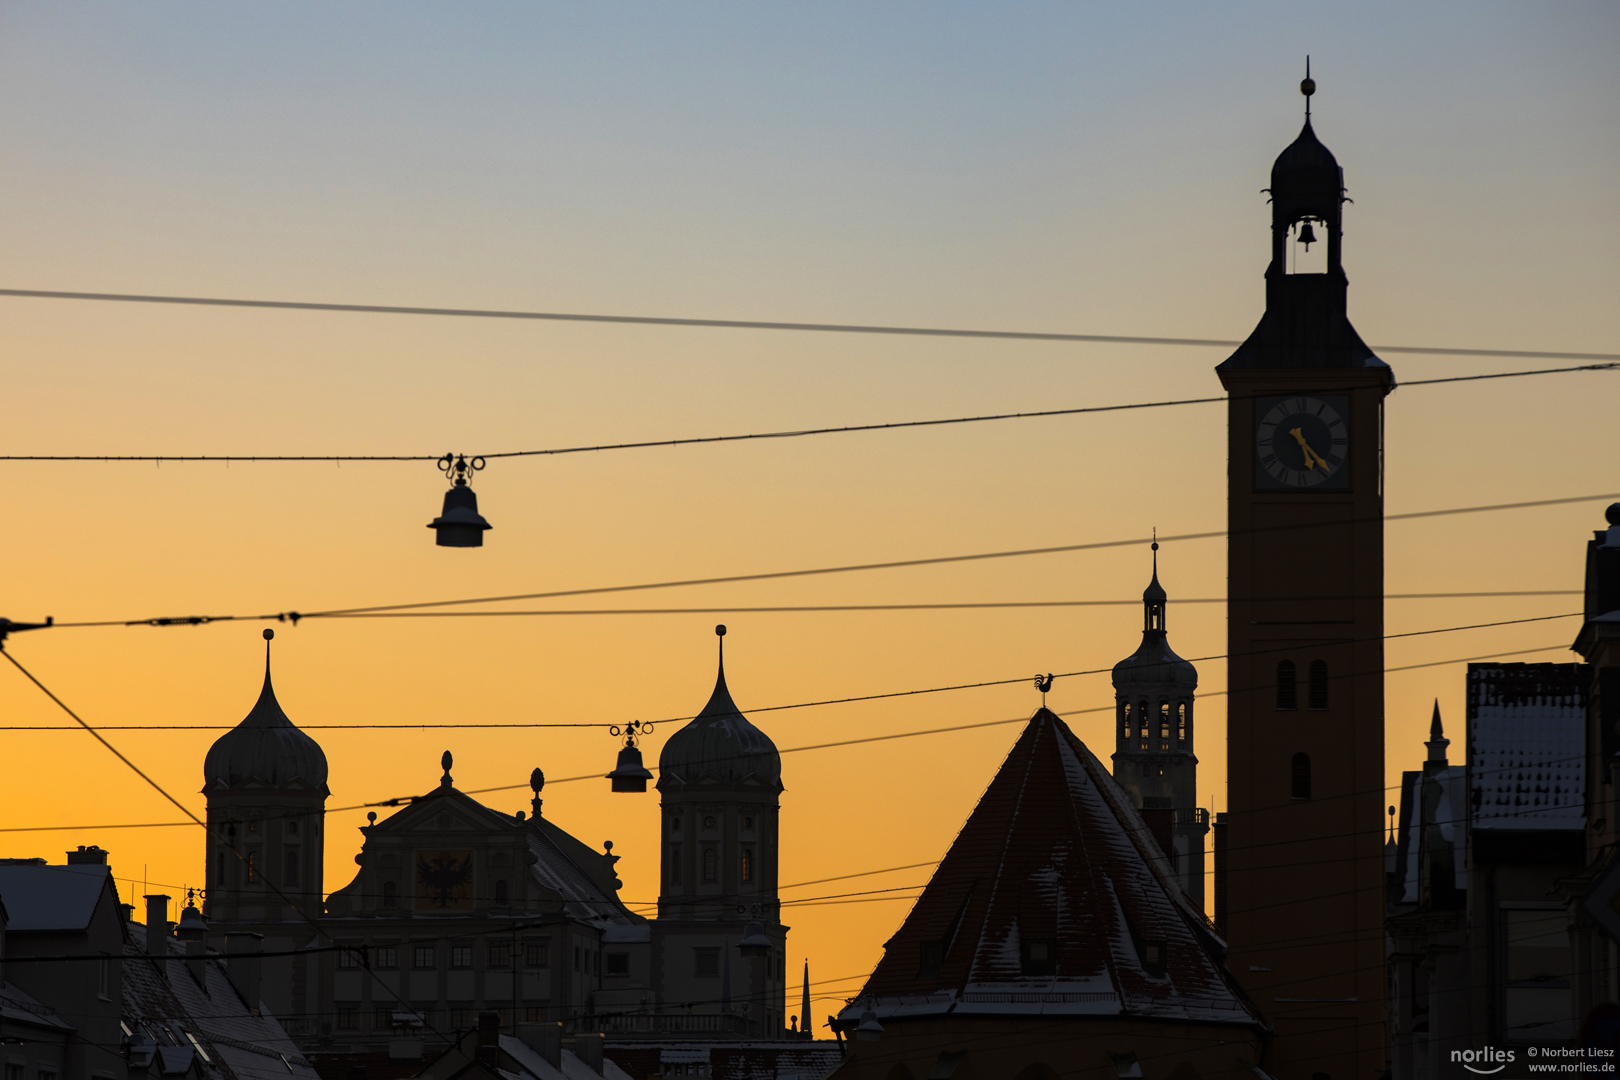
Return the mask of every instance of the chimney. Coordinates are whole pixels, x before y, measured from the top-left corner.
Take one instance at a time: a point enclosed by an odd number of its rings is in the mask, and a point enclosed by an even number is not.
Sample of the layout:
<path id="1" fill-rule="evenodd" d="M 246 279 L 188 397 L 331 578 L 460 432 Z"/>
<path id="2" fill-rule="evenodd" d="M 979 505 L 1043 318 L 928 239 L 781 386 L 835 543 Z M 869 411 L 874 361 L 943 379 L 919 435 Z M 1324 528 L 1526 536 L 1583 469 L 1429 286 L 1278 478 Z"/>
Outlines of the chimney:
<path id="1" fill-rule="evenodd" d="M 162 894 L 149 894 L 144 897 L 146 904 L 146 955 L 165 959 L 168 953 L 167 945 L 170 929 L 167 919 L 167 910 L 170 897 Z"/>
<path id="2" fill-rule="evenodd" d="M 87 847 L 81 844 L 76 851 L 67 851 L 66 856 L 67 865 L 108 865 L 108 852 L 94 845 Z"/>
<path id="3" fill-rule="evenodd" d="M 1215 822 L 1212 828 L 1213 836 L 1213 920 L 1217 929 L 1222 935 L 1226 935 L 1227 897 L 1227 830 L 1226 813 L 1215 814 Z"/>
<path id="4" fill-rule="evenodd" d="M 517 1030 L 519 1039 L 526 1045 L 537 1053 L 554 1068 L 561 1070 L 561 1056 L 563 1025 L 557 1021 L 550 1023 L 527 1023 L 519 1024 Z"/>
<path id="5" fill-rule="evenodd" d="M 259 1015 L 260 1007 L 262 961 L 258 954 L 262 953 L 262 935 L 248 931 L 227 931 L 227 971 L 231 982 L 253 1015 Z"/>
<path id="6" fill-rule="evenodd" d="M 490 1010 L 479 1013 L 478 1027 L 477 1061 L 492 1072 L 499 1068 L 501 1054 L 499 1042 L 501 1020 L 499 1011 Z"/>
<path id="7" fill-rule="evenodd" d="M 604 1038 L 603 1033 L 577 1033 L 574 1038 L 573 1052 L 594 1074 L 601 1075 L 603 1070 Z"/>

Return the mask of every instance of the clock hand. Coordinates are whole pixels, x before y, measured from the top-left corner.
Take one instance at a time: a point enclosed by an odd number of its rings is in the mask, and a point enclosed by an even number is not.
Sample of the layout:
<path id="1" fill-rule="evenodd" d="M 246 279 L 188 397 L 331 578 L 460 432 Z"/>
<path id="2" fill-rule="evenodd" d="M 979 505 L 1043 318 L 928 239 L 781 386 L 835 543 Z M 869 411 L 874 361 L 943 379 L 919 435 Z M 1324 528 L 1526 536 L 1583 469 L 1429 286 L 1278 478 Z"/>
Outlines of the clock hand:
<path id="1" fill-rule="evenodd" d="M 1300 445 L 1307 467 L 1314 470 L 1319 463 L 1325 473 L 1328 469 L 1327 462 L 1316 453 L 1302 434 L 1302 429 L 1297 427 L 1289 432 Z"/>

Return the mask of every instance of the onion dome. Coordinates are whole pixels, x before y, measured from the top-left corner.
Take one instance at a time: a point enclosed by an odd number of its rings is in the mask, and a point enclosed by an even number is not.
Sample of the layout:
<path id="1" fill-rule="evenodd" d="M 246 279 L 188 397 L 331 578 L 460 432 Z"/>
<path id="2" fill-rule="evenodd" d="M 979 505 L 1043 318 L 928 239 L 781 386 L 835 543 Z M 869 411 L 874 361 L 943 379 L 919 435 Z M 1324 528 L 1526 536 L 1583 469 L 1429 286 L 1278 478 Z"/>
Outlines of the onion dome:
<path id="1" fill-rule="evenodd" d="M 252 781 L 274 788 L 302 787 L 326 793 L 328 767 L 325 755 L 318 743 L 294 725 L 279 705 L 272 686 L 267 645 L 265 680 L 258 701 L 243 721 L 216 741 L 205 757 L 205 791 L 220 787 L 234 788 Z M 274 631 L 265 630 L 267 641 Z"/>
<path id="2" fill-rule="evenodd" d="M 1190 693 L 1197 688 L 1198 677 L 1194 665 L 1177 655 L 1168 645 L 1165 621 L 1167 594 L 1156 578 L 1156 553 L 1151 583 L 1143 592 L 1144 626 L 1142 643 L 1135 653 L 1115 665 L 1112 674 L 1113 684 L 1119 693 L 1129 695 L 1150 690 Z"/>
<path id="3" fill-rule="evenodd" d="M 691 784 L 707 776 L 721 783 L 761 785 L 778 791 L 782 790 L 780 754 L 771 739 L 746 719 L 732 700 L 725 679 L 722 654 L 716 685 L 710 699 L 700 714 L 668 739 L 660 752 L 661 788 L 665 779 L 673 778 L 683 784 Z M 717 633 L 723 637 L 725 627 L 717 627 Z"/>
<path id="4" fill-rule="evenodd" d="M 1307 118 L 1300 134 L 1275 160 L 1271 173 L 1272 191 L 1294 195 L 1312 192 L 1336 201 L 1342 189 L 1342 172 L 1334 155 L 1320 142 Z"/>

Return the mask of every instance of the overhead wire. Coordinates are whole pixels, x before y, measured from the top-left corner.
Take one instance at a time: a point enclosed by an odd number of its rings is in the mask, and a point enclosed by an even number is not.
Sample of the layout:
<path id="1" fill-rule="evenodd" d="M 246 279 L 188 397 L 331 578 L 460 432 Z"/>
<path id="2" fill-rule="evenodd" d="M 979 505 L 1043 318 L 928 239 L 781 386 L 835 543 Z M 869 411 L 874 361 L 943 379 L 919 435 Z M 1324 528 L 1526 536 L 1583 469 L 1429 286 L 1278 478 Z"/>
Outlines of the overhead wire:
<path id="1" fill-rule="evenodd" d="M 836 741 L 782 749 L 777 752 L 784 754 L 986 728 L 1029 722 L 1027 715 L 1010 718 Z M 1551 651 L 1568 651 L 1567 643 L 1547 646 L 1511 649 L 1493 653 L 1381 668 L 1384 674 Z M 116 823 L 93 825 L 14 826 L 0 827 L 0 832 L 89 831 L 101 829 L 137 828 L 161 828 L 190 825 L 194 821 L 128 824 Z M 399 796 L 386 799 L 328 808 L 323 812 L 330 814 L 366 809 L 403 806 L 412 803 L 418 796 Z M 527 788 L 528 784 L 510 784 L 467 790 L 462 793 L 469 795 L 489 794 Z M 1108 705 L 1060 712 L 1056 715 L 1065 717 L 1116 712 L 1117 706 Z M 547 785 L 601 779 L 601 774 L 593 773 L 546 779 Z M 858 699 L 838 699 L 834 701 L 775 707 L 781 709 L 806 707 L 810 704 L 829 704 Z M 1331 680 L 1364 676 L 1369 673 L 1330 674 Z M 1228 696 L 1229 690 L 1202 692 L 1199 697 Z M 1081 674 L 1096 674 L 1110 669 L 1095 669 Z M 1250 693 L 1267 687 L 1251 687 Z M 1003 683 L 973 684 L 998 686 Z M 1417 633 L 1436 633 L 1442 631 L 1423 631 Z M 1022 678 L 1002 682 L 1020 682 Z"/>
<path id="2" fill-rule="evenodd" d="M 380 305 L 54 290 L 0 289 L 0 297 L 215 307 L 547 321 L 808 332 L 1116 344 L 1210 347 L 1235 347 L 1243 343 L 1238 340 L 1156 336 L 1138 336 L 808 322 L 713 319 L 444 307 Z M 1373 347 L 1374 351 L 1395 354 L 1601 360 L 1620 360 L 1620 354 L 1555 351 L 1384 345 Z"/>
<path id="3" fill-rule="evenodd" d="M 515 458 L 793 438 L 1054 417 L 1218 403 L 1230 400 L 1228 395 L 1207 397 L 927 419 L 723 435 L 635 441 L 508 451 L 488 451 L 468 456 L 480 468 L 484 459 Z M 221 455 L 199 454 L 4 454 L 0 460 L 46 462 L 72 461 L 181 463 L 186 462 L 294 463 L 323 462 L 441 462 L 450 455 L 410 454 L 301 455 L 297 454 L 241 454 Z M 1620 361 L 1566 367 L 1410 380 L 1399 385 L 1408 387 L 1590 371 L 1620 370 Z M 1312 392 L 1353 391 L 1361 387 L 1317 388 Z"/>
<path id="4" fill-rule="evenodd" d="M 383 613 L 672 588 L 762 581 L 1001 559 L 1176 542 L 1295 531 L 1338 525 L 1409 520 L 1553 506 L 1620 498 L 1620 491 L 1571 496 L 1347 518 L 1311 524 L 1288 523 L 1235 530 L 1214 530 L 1063 545 L 720 576 L 451 599 L 272 613 L 53 622 L 50 629 L 120 626 L 157 626 L 198 625 L 235 621 L 271 621 L 297 624 L 304 619 L 370 617 Z M 1557 591 L 1558 595 L 1578 595 L 1577 591 Z"/>

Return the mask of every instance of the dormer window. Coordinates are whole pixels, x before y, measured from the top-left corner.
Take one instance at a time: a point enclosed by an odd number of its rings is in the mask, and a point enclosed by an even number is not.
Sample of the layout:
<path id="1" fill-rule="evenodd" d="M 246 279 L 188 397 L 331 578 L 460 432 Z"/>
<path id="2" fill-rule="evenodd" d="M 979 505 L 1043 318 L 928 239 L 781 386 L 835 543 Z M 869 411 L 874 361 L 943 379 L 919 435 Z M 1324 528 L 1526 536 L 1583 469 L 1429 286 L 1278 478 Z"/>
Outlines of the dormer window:
<path id="1" fill-rule="evenodd" d="M 1056 974 L 1056 942 L 1049 939 L 1026 939 L 1021 940 L 1020 947 L 1021 974 L 1025 976 L 1051 976 Z"/>

